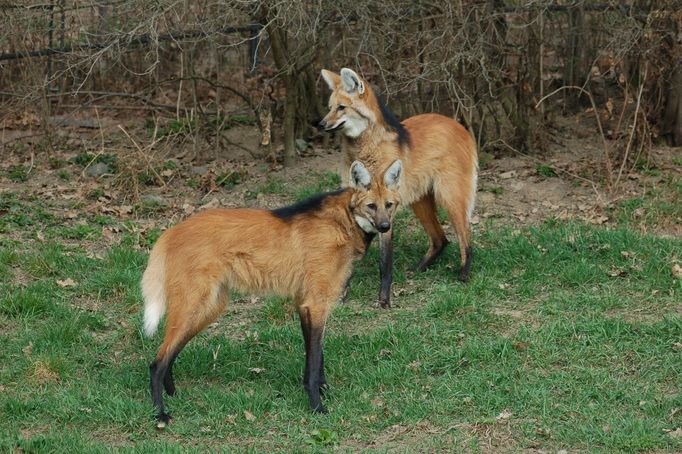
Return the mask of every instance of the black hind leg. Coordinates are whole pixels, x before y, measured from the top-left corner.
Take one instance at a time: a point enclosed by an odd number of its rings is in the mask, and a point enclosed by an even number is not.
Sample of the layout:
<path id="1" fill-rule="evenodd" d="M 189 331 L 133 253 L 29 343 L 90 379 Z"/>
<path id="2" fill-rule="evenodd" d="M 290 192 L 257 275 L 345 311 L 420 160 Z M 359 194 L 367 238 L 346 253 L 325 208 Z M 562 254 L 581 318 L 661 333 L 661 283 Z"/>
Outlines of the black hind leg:
<path id="1" fill-rule="evenodd" d="M 465 261 L 460 270 L 460 274 L 459 279 L 462 282 L 468 282 L 469 279 L 473 256 L 473 250 L 471 246 L 465 248 Z"/>
<path id="2" fill-rule="evenodd" d="M 156 359 L 150 366 L 150 384 L 153 404 L 157 412 L 156 418 L 158 428 L 164 428 L 170 421 L 171 417 L 165 411 L 163 400 L 163 395 L 162 382 L 165 381 L 165 377 L 168 370 L 168 362 L 162 359 L 160 360 Z"/>
<path id="3" fill-rule="evenodd" d="M 163 383 L 166 393 L 170 396 L 174 396 L 176 389 L 174 383 L 173 375 L 172 371 L 175 360 L 177 357 L 177 353 L 171 357 L 168 365 L 166 373 L 164 377 Z"/>

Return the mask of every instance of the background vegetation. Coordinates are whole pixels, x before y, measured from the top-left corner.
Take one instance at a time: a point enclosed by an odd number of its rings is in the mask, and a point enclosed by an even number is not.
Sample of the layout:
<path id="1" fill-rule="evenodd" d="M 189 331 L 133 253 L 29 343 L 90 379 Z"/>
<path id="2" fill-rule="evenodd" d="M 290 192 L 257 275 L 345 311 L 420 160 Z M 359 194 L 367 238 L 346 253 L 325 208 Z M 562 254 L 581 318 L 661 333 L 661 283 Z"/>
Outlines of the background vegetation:
<path id="1" fill-rule="evenodd" d="M 232 116 L 251 112 L 263 134 L 264 153 L 291 163 L 296 153 L 296 140 L 312 136 L 310 123 L 324 114 L 326 90 L 319 82 L 319 69 L 352 66 L 378 87 L 401 118 L 428 110 L 456 116 L 468 126 L 484 150 L 542 151 L 548 147 L 557 116 L 590 109 L 603 141 L 602 169 L 612 185 L 640 158 L 647 155 L 651 142 L 663 139 L 674 145 L 682 145 L 682 43 L 682 15 L 674 0 L 652 1 L 645 0 L 600 2 L 585 0 L 569 2 L 538 1 L 514 2 L 499 0 L 438 2 L 425 1 L 255 1 L 193 2 L 166 0 L 150 3 L 140 0 L 91 2 L 58 0 L 41 4 L 0 4 L 1 100 L 7 108 L 31 108 L 49 134 L 49 115 L 77 110 L 94 117 L 94 108 L 143 109 L 154 119 L 172 118 L 184 124 L 196 143 L 221 141 L 221 131 Z M 284 149 L 270 149 L 273 137 Z"/>

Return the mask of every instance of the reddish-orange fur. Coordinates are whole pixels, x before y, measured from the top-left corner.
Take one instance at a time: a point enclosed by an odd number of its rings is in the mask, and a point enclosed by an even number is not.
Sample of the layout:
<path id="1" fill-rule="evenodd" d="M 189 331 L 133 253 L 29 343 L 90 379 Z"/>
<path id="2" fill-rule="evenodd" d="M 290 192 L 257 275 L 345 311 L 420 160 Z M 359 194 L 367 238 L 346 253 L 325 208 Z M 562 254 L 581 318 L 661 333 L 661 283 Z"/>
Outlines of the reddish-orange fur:
<path id="1" fill-rule="evenodd" d="M 339 75 L 323 69 L 322 75 L 332 90 L 329 101 L 330 111 L 321 123 L 328 130 L 340 130 L 344 135 L 344 145 L 347 160 L 359 159 L 364 162 L 372 173 L 379 173 L 396 158 L 402 160 L 404 173 L 400 189 L 401 200 L 404 205 L 410 205 L 429 236 L 429 249 L 419 265 L 418 269 L 423 269 L 435 259 L 447 242 L 445 235 L 436 215 L 436 207 L 441 206 L 446 210 L 457 237 L 460 249 L 461 279 L 467 280 L 471 258 L 470 245 L 470 222 L 475 200 L 478 167 L 476 145 L 468 131 L 455 120 L 438 114 L 423 114 L 411 117 L 401 122 L 410 138 L 407 143 L 401 144 L 396 131 L 382 114 L 377 97 L 367 82 L 351 70 L 345 69 Z"/>
<path id="2" fill-rule="evenodd" d="M 219 316 L 226 306 L 230 290 L 252 293 L 272 294 L 292 297 L 302 320 L 307 356 L 312 356 L 311 369 L 306 365 L 306 385 L 314 411 L 323 411 L 318 388 L 324 383 L 324 373 L 315 368 L 321 352 L 321 341 L 327 317 L 334 304 L 339 300 L 351 272 L 352 262 L 363 255 L 373 233 L 374 217 L 389 223 L 396 208 L 387 210 L 382 207 L 389 201 L 397 207 L 398 201 L 395 191 L 377 182 L 371 182 L 368 171 L 361 165 L 362 184 L 356 182 L 351 188 L 324 196 L 317 206 L 285 215 L 280 212 L 254 209 L 212 209 L 197 214 L 168 230 L 159 238 L 150 255 L 149 263 L 142 279 L 142 289 L 145 300 L 145 330 L 149 336 L 155 331 L 164 312 L 167 316 L 164 340 L 150 369 L 153 401 L 159 412 L 157 417 L 163 426 L 170 418 L 164 411 L 160 381 L 171 396 L 175 390 L 171 373 L 173 361 L 188 341 Z M 367 204 L 380 205 L 381 209 L 368 212 Z M 365 225 L 362 229 L 358 219 Z"/>

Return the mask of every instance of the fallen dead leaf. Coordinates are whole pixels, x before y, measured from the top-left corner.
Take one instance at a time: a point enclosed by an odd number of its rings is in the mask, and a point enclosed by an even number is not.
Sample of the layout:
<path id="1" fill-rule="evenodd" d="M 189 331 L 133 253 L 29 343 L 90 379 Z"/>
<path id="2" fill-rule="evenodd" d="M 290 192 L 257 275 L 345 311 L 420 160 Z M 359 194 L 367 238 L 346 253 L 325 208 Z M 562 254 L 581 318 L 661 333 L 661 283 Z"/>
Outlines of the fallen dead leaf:
<path id="1" fill-rule="evenodd" d="M 499 175 L 500 178 L 503 179 L 508 179 L 513 178 L 517 176 L 517 172 L 515 170 L 511 170 L 511 171 L 504 172 Z"/>
<path id="2" fill-rule="evenodd" d="M 672 265 L 672 274 L 673 278 L 678 279 L 682 279 L 682 267 L 676 263 Z"/>
<path id="3" fill-rule="evenodd" d="M 627 276 L 627 272 L 625 270 L 617 268 L 614 268 L 608 272 L 608 275 L 612 277 L 623 277 Z"/>
<path id="4" fill-rule="evenodd" d="M 518 351 L 523 351 L 528 349 L 531 345 L 529 342 L 513 342 L 512 345 L 513 348 Z"/>
<path id="5" fill-rule="evenodd" d="M 668 432 L 668 435 L 674 438 L 682 438 L 682 427 L 679 427 L 673 431 Z"/>
<path id="6" fill-rule="evenodd" d="M 508 409 L 504 409 L 496 418 L 496 420 L 500 421 L 501 420 L 506 420 L 511 418 L 512 414 Z"/>
<path id="7" fill-rule="evenodd" d="M 22 352 L 27 356 L 30 356 L 32 353 L 33 345 L 31 341 L 28 342 L 30 343 L 26 346 L 22 348 Z"/>
<path id="8" fill-rule="evenodd" d="M 182 205 L 182 208 L 185 214 L 189 215 L 193 213 L 195 211 L 196 207 L 192 205 L 186 203 Z"/>
<path id="9" fill-rule="evenodd" d="M 204 210 L 212 208 L 216 208 L 220 206 L 220 202 L 217 197 L 216 199 L 215 197 L 208 202 L 198 208 L 201 210 Z"/>
<path id="10" fill-rule="evenodd" d="M 421 366 L 422 363 L 418 360 L 416 360 L 407 365 L 409 368 L 414 370 L 418 370 Z"/>
<path id="11" fill-rule="evenodd" d="M 107 227 L 103 227 L 102 230 L 102 237 L 110 241 L 114 239 L 115 237 L 113 230 Z"/>
<path id="12" fill-rule="evenodd" d="M 601 215 L 603 216 L 598 216 L 594 218 L 590 221 L 592 224 L 599 225 L 603 224 L 608 221 L 609 218 L 607 216 Z"/>
<path id="13" fill-rule="evenodd" d="M 67 287 L 73 287 L 77 286 L 77 284 L 72 278 L 68 278 L 64 280 L 56 280 L 57 285 L 64 288 Z"/>
<path id="14" fill-rule="evenodd" d="M 231 415 L 227 415 L 224 419 L 224 422 L 227 424 L 231 424 L 229 425 L 235 424 L 236 420 L 236 415 L 232 414 L 229 414 Z"/>
<path id="15" fill-rule="evenodd" d="M 249 421 L 252 422 L 256 420 L 256 418 L 250 411 L 246 410 L 245 409 L 244 414 L 245 418 Z"/>
<path id="16" fill-rule="evenodd" d="M 255 373 L 255 374 L 259 374 L 265 371 L 265 369 L 263 368 L 249 368 L 249 371 Z"/>

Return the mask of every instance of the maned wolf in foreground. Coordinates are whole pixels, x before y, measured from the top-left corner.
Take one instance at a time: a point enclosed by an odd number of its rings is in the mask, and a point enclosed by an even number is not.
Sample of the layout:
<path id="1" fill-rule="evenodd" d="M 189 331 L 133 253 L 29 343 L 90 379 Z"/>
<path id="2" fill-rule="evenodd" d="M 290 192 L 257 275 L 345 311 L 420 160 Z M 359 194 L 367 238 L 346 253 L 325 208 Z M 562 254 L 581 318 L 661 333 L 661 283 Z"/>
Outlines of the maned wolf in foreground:
<path id="1" fill-rule="evenodd" d="M 172 373 L 173 362 L 188 341 L 219 316 L 226 306 L 230 290 L 281 295 L 292 297 L 300 317 L 305 345 L 306 361 L 303 381 L 313 412 L 327 412 L 321 401 L 320 390 L 325 384 L 322 345 L 325 325 L 329 312 L 340 297 L 351 272 L 352 262 L 362 256 L 376 233 L 390 230 L 393 216 L 399 203 L 398 190 L 401 179 L 402 163 L 398 159 L 387 168 L 380 181 L 373 179 L 363 164 L 356 161 L 350 167 L 350 188 L 318 195 L 294 205 L 274 210 L 248 209 L 211 209 L 195 215 L 165 232 L 158 240 L 151 252 L 141 283 L 144 300 L 144 330 L 149 337 L 154 334 L 165 311 L 167 316 L 164 340 L 150 369 L 152 401 L 157 411 L 157 426 L 162 429 L 171 419 L 164 409 L 162 390 L 173 396 L 175 389 Z"/>
<path id="2" fill-rule="evenodd" d="M 429 237 L 429 249 L 418 265 L 416 270 L 423 271 L 440 255 L 448 242 L 437 216 L 437 204 L 445 209 L 456 234 L 461 256 L 459 280 L 468 281 L 472 258 L 470 242 L 470 222 L 475 202 L 478 168 L 476 145 L 468 131 L 453 119 L 437 114 L 424 114 L 413 116 L 400 123 L 376 95 L 367 82 L 351 69 L 343 68 L 339 74 L 322 69 L 322 76 L 332 91 L 329 101 L 329 112 L 319 124 L 327 131 L 340 131 L 344 134 L 347 162 L 358 159 L 366 164 L 371 174 L 377 174 L 398 158 L 403 162 L 403 177 L 399 191 L 402 204 L 410 205 Z M 380 234 L 380 262 L 381 288 L 379 302 L 382 307 L 390 307 L 390 289 L 392 281 L 392 231 Z"/>

